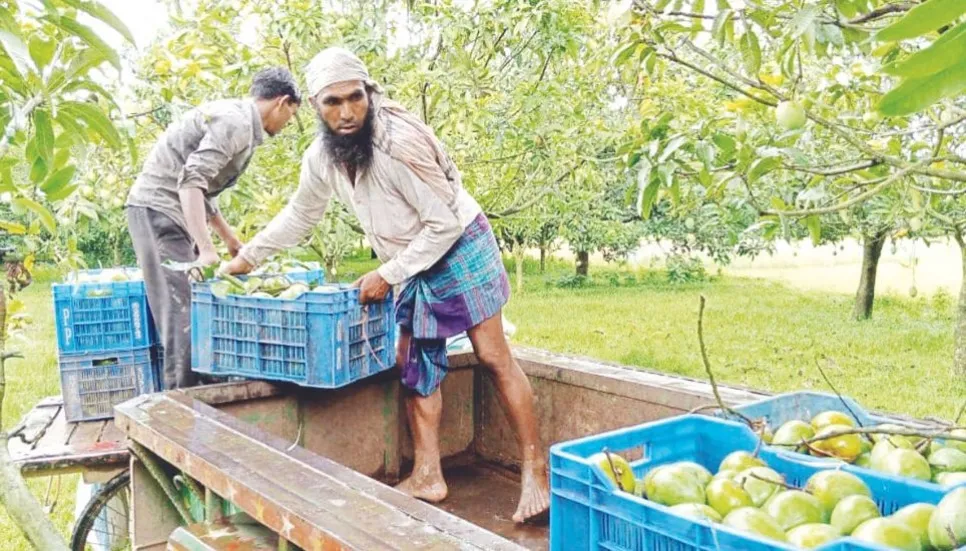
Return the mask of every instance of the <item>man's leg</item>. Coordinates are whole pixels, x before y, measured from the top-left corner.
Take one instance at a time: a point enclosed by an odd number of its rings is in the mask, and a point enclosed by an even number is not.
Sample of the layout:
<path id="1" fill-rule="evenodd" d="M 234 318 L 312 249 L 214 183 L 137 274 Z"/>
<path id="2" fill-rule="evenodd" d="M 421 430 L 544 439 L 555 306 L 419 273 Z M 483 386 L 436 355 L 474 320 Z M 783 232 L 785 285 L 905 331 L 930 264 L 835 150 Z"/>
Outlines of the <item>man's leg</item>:
<path id="1" fill-rule="evenodd" d="M 173 220 L 161 214 L 139 207 L 129 207 L 128 212 L 128 223 L 137 260 L 143 276 L 149 304 L 164 350 L 164 368 L 162 386 L 166 389 L 193 386 L 195 379 L 191 370 L 190 315 L 190 282 L 186 274 L 166 269 L 161 264 L 166 260 L 188 261 L 196 259 L 191 242 Z"/>
<path id="2" fill-rule="evenodd" d="M 517 437 L 523 463 L 521 469 L 522 479 L 521 495 L 517 509 L 513 516 L 514 522 L 521 522 L 549 509 L 549 488 L 546 469 L 546 458 L 540 442 L 534 405 L 534 396 L 528 379 L 512 355 L 503 331 L 502 312 L 499 313 L 466 332 L 481 364 L 487 368 L 493 377 L 504 408 Z"/>
<path id="3" fill-rule="evenodd" d="M 406 399 L 407 416 L 414 447 L 414 465 L 411 475 L 396 486 L 397 489 L 416 498 L 435 503 L 446 498 L 448 490 L 442 473 L 439 444 L 439 432 L 442 410 L 441 392 L 438 388 L 428 398 L 412 392 Z M 411 334 L 400 328 L 400 334 L 396 364 L 401 369 L 406 361 Z"/>

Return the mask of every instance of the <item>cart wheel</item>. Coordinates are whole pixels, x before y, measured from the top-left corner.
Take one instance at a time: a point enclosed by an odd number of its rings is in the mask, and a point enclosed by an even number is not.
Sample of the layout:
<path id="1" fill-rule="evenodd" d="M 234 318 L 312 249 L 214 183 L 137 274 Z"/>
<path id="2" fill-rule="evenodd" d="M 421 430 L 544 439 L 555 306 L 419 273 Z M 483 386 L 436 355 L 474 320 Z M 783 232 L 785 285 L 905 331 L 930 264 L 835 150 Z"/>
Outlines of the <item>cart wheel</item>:
<path id="1" fill-rule="evenodd" d="M 110 480 L 97 491 L 86 505 L 75 526 L 71 539 L 71 551 L 85 551 L 92 549 L 110 551 L 131 548 L 129 535 L 130 471 L 125 470 Z"/>

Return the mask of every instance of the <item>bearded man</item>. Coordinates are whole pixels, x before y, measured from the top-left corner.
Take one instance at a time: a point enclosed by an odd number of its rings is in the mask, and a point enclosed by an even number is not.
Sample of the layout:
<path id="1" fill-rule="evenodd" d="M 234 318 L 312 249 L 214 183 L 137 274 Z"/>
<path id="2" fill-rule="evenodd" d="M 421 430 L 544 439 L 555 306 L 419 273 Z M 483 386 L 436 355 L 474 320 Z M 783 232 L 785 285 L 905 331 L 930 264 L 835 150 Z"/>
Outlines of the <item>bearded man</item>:
<path id="1" fill-rule="evenodd" d="M 303 155 L 299 187 L 286 208 L 223 269 L 231 273 L 245 273 L 279 250 L 297 246 L 323 216 L 333 194 L 355 214 L 383 265 L 356 281 L 362 303 L 384 299 L 394 285 L 402 287 L 396 306 L 400 333 L 396 360 L 404 387 L 410 390 L 405 402 L 416 455 L 412 474 L 396 487 L 411 496 L 431 502 L 445 500 L 448 491 L 440 464 L 439 436 L 442 402 L 439 387 L 447 372 L 446 338 L 466 331 L 481 365 L 492 375 L 517 436 L 523 461 L 521 497 L 512 519 L 520 523 L 547 510 L 550 501 L 545 461 L 534 412 L 534 398 L 528 379 L 512 355 L 502 327 L 502 309 L 509 297 L 509 285 L 495 237 L 478 203 L 462 187 L 460 174 L 431 129 L 401 106 L 385 98 L 379 85 L 371 79 L 363 62 L 350 51 L 331 47 L 318 54 L 307 67 L 310 102 L 320 118 L 321 132 Z"/>

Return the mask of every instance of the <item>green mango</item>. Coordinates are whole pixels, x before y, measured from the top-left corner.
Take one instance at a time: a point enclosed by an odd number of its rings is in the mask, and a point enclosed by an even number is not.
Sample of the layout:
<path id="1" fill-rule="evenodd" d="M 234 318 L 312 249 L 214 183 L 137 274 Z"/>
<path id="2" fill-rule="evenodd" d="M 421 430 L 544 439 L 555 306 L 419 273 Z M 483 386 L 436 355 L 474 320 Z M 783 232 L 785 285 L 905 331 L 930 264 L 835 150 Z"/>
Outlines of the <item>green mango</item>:
<path id="1" fill-rule="evenodd" d="M 966 545 L 966 486 L 950 491 L 939 503 L 930 520 L 928 531 L 931 545 L 940 551 L 948 551 Z"/>
<path id="2" fill-rule="evenodd" d="M 671 464 L 659 469 L 654 475 L 646 479 L 646 495 L 649 500 L 665 505 L 670 506 L 686 503 L 693 503 L 702 504 L 706 502 L 706 495 L 705 488 L 689 469 Z"/>
<path id="3" fill-rule="evenodd" d="M 716 510 L 705 504 L 686 503 L 672 506 L 670 510 L 680 515 L 692 518 L 706 520 L 716 523 L 722 522 L 722 517 Z"/>
<path id="4" fill-rule="evenodd" d="M 772 469 L 765 467 L 752 467 L 741 472 L 735 480 L 750 496 L 755 507 L 761 507 L 770 498 L 777 493 L 783 490 L 784 477 Z"/>
<path id="5" fill-rule="evenodd" d="M 922 551 L 922 546 L 918 535 L 904 523 L 890 518 L 874 518 L 864 522 L 852 532 L 851 537 L 863 542 L 878 544 L 901 551 Z"/>
<path id="6" fill-rule="evenodd" d="M 797 490 L 779 492 L 766 502 L 762 510 L 776 520 L 783 530 L 787 531 L 804 524 L 821 523 L 824 512 L 821 504 L 813 495 Z"/>
<path id="7" fill-rule="evenodd" d="M 966 484 L 966 472 L 950 473 L 938 473 L 934 476 L 933 481 L 941 486 L 945 488 L 949 488 L 957 486 L 961 484 Z"/>
<path id="8" fill-rule="evenodd" d="M 612 453 L 599 452 L 590 457 L 589 461 L 598 465 L 607 477 L 610 478 L 619 489 L 626 492 L 633 492 L 637 489 L 633 471 L 629 463 L 625 458 L 618 454 Z"/>
<path id="9" fill-rule="evenodd" d="M 942 448 L 931 454 L 928 461 L 934 473 L 947 472 L 966 472 L 966 453 L 955 448 Z"/>
<path id="10" fill-rule="evenodd" d="M 809 439 L 815 436 L 815 430 L 811 425 L 800 420 L 792 420 L 780 426 L 773 438 L 772 445 L 803 452 L 807 449 L 801 442 Z"/>
<path id="11" fill-rule="evenodd" d="M 859 495 L 853 495 L 842 498 L 833 510 L 829 523 L 842 533 L 847 535 L 852 533 L 857 527 L 866 521 L 881 516 L 879 509 L 875 502 L 870 497 Z"/>
<path id="12" fill-rule="evenodd" d="M 787 541 L 785 533 L 774 519 L 764 512 L 758 509 L 751 507 L 745 507 L 734 510 L 725 517 L 723 523 L 727 526 L 763 537 L 769 539 L 781 542 Z"/>
<path id="13" fill-rule="evenodd" d="M 932 473 L 928 461 L 921 455 L 913 450 L 905 449 L 897 449 L 890 452 L 886 457 L 882 465 L 881 472 L 894 475 L 907 477 L 925 481 L 930 481 L 932 477 Z"/>
<path id="14" fill-rule="evenodd" d="M 827 524 L 814 523 L 799 526 L 788 531 L 786 535 L 789 543 L 799 548 L 810 549 L 816 548 L 843 536 L 835 527 Z"/>
<path id="15" fill-rule="evenodd" d="M 734 470 L 740 472 L 752 467 L 761 466 L 766 466 L 765 462 L 751 453 L 746 451 L 735 451 L 725 457 L 719 466 L 719 471 L 728 470 Z"/>
<path id="16" fill-rule="evenodd" d="M 733 480 L 728 478 L 714 478 L 709 484 L 706 489 L 706 497 L 707 503 L 721 515 L 726 516 L 732 511 L 740 508 L 753 506 L 752 499 L 744 489 Z"/>
<path id="17" fill-rule="evenodd" d="M 872 493 L 863 481 L 851 473 L 838 470 L 825 470 L 814 474 L 807 482 L 804 490 L 816 497 L 822 505 L 825 513 L 824 519 L 829 519 L 837 504 L 843 499 L 851 495 L 860 495 L 872 498 Z"/>
<path id="18" fill-rule="evenodd" d="M 891 517 L 895 520 L 903 523 L 915 533 L 919 537 L 921 544 L 924 549 L 931 545 L 929 540 L 928 529 L 930 521 L 936 509 L 936 506 L 924 503 L 916 503 L 902 508 L 895 512 Z"/>

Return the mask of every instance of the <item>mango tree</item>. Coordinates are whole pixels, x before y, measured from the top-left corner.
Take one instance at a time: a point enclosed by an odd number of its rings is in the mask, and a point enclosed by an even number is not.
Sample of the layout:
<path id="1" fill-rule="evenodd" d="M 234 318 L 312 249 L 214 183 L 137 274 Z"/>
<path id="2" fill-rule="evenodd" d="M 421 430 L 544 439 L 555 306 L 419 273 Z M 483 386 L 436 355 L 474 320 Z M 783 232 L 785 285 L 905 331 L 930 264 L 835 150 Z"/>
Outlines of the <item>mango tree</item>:
<path id="1" fill-rule="evenodd" d="M 106 79 L 96 77 L 104 65 L 120 70 L 120 57 L 82 19 L 93 18 L 102 22 L 133 44 L 131 33 L 113 14 L 97 2 L 89 0 L 48 0 L 39 5 L 8 0 L 0 5 L 0 107 L 0 193 L 17 219 L 0 220 L 0 229 L 11 235 L 31 237 L 56 235 L 59 229 L 54 210 L 76 192 L 78 164 L 89 144 L 100 143 L 119 149 L 125 141 L 111 119 L 120 115 L 112 94 L 99 83 Z M 10 460 L 6 442 L 19 431 L 15 428 L 9 432 L 0 430 L 0 501 L 34 547 L 47 550 L 67 549 L 64 541 Z M 7 301 L 7 292 L 19 288 L 15 286 L 0 293 L 0 406 L 6 389 L 3 362 L 18 355 L 6 349 L 9 323 L 17 303 Z M 28 270 L 35 252 L 29 248 L 42 240 L 27 238 L 24 262 Z"/>
<path id="2" fill-rule="evenodd" d="M 939 55 L 940 49 L 959 41 L 956 24 L 966 7 L 963 3 L 929 0 L 922 4 L 888 4 L 871 0 L 809 2 L 802 6 L 792 3 L 734 4 L 727 0 L 659 0 L 655 2 L 621 2 L 614 8 L 614 19 L 624 40 L 617 60 L 659 78 L 665 72 L 690 74 L 700 89 L 749 106 L 756 115 L 723 123 L 734 138 L 733 154 L 720 160 L 731 165 L 718 178 L 744 187 L 746 197 L 756 206 L 762 226 L 781 227 L 800 222 L 814 235 L 822 234 L 822 216 L 840 213 L 878 197 L 903 204 L 920 221 L 930 216 L 955 238 L 963 230 L 958 219 L 936 212 L 966 193 L 966 178 L 958 136 L 966 114 L 956 105 L 961 86 L 960 56 Z M 956 369 L 966 372 L 966 288 L 964 284 L 956 340 Z M 922 41 L 894 42 L 926 33 L 942 33 L 930 47 L 916 50 Z M 671 192 L 663 185 L 644 196 L 656 198 Z M 894 86 L 893 73 L 904 80 Z M 636 151 L 628 151 L 630 166 Z"/>

